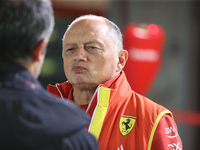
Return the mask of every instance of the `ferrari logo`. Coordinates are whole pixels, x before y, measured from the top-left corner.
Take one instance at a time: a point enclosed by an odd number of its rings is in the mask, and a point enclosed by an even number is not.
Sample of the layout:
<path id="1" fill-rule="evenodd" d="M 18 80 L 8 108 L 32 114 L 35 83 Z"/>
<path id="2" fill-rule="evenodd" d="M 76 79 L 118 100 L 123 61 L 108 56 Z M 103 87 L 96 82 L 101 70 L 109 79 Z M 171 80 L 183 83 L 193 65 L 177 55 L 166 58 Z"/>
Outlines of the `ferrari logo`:
<path id="1" fill-rule="evenodd" d="M 119 122 L 119 127 L 120 131 L 123 136 L 127 135 L 132 130 L 134 126 L 136 121 L 136 117 L 130 116 L 128 116 L 122 115 Z"/>

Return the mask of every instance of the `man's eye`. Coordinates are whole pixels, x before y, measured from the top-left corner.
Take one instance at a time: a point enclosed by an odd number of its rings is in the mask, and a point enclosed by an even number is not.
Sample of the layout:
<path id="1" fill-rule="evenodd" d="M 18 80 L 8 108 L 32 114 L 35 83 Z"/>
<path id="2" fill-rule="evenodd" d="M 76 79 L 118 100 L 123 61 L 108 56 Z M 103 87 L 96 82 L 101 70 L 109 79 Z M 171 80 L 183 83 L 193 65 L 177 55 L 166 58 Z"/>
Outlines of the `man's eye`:
<path id="1" fill-rule="evenodd" d="M 75 49 L 74 48 L 71 48 L 67 49 L 67 51 L 71 51 Z"/>
<path id="2" fill-rule="evenodd" d="M 88 50 L 98 50 L 99 48 L 95 46 L 88 46 Z"/>
<path id="3" fill-rule="evenodd" d="M 89 46 L 88 49 L 97 49 L 97 47 L 91 46 Z"/>
<path id="4" fill-rule="evenodd" d="M 90 47 L 93 49 L 97 49 L 97 47 L 92 47 L 94 46 Z"/>
<path id="5" fill-rule="evenodd" d="M 86 50 L 90 53 L 98 53 L 100 50 L 101 49 L 97 46 L 92 46 L 88 45 L 87 47 L 86 45 Z"/>
<path id="6" fill-rule="evenodd" d="M 71 55 L 75 52 L 76 48 L 67 48 L 65 51 L 66 55 Z"/>

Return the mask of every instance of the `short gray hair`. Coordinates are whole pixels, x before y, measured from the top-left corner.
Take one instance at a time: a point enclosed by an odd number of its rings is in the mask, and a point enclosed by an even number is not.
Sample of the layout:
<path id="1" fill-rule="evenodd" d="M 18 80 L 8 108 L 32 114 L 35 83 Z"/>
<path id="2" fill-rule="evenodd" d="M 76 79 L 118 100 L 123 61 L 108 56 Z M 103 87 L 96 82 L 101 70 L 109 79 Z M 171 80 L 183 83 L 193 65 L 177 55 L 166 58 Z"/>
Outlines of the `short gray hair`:
<path id="1" fill-rule="evenodd" d="M 70 24 L 68 28 L 75 23 L 81 20 L 86 19 L 96 19 L 105 21 L 108 26 L 110 32 L 110 36 L 113 41 L 115 48 L 116 52 L 118 52 L 123 49 L 123 43 L 122 34 L 118 26 L 114 23 L 108 19 L 104 17 L 100 16 L 98 16 L 90 14 L 91 15 L 84 15 L 77 18 Z"/>

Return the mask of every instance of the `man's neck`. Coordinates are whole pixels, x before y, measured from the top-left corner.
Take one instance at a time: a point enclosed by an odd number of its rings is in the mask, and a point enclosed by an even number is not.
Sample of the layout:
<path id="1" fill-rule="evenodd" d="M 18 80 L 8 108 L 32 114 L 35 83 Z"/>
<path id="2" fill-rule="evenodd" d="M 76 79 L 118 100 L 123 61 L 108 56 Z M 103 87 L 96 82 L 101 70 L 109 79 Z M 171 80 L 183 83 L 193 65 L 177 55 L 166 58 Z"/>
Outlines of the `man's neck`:
<path id="1" fill-rule="evenodd" d="M 73 101 L 77 103 L 79 105 L 81 105 L 88 104 L 91 100 L 98 86 L 97 86 L 93 84 L 94 85 L 90 85 L 74 86 L 72 84 L 73 88 Z M 119 74 L 118 74 L 111 79 L 103 83 L 103 86 L 108 88 L 109 87 L 110 87 L 113 82 L 121 75 Z M 91 88 L 92 87 L 94 88 Z"/>
<path id="2" fill-rule="evenodd" d="M 92 98 L 96 89 L 92 90 L 84 90 L 74 87 L 73 90 L 73 99 L 76 104 L 81 105 L 88 104 Z"/>

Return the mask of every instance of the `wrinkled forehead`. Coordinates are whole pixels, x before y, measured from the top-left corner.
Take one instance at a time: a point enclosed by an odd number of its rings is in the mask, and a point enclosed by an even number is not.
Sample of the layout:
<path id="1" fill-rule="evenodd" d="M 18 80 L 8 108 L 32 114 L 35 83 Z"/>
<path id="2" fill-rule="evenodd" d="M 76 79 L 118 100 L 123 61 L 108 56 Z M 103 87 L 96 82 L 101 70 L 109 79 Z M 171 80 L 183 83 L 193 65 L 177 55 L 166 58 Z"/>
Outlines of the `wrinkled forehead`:
<path id="1" fill-rule="evenodd" d="M 106 19 L 101 18 L 103 17 L 95 16 L 97 17 L 85 17 L 87 18 L 81 17 L 73 21 L 70 26 L 78 24 L 84 24 L 92 26 L 92 25 L 105 24 L 103 25 L 107 26 L 107 24 L 105 20 Z"/>
<path id="2" fill-rule="evenodd" d="M 102 19 L 83 19 L 75 21 L 68 27 L 68 28 L 65 33 L 64 36 L 64 38 L 66 34 L 69 34 L 74 32 L 78 33 L 87 32 L 87 31 L 99 33 L 104 34 L 108 34 L 109 31 L 107 23 Z"/>

